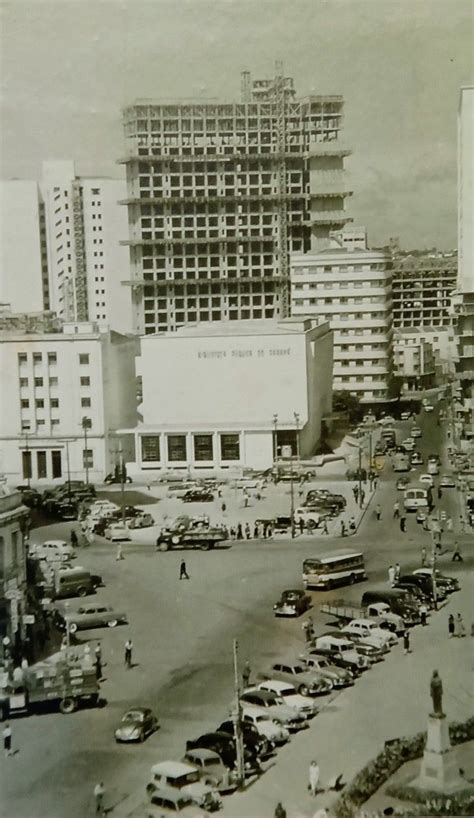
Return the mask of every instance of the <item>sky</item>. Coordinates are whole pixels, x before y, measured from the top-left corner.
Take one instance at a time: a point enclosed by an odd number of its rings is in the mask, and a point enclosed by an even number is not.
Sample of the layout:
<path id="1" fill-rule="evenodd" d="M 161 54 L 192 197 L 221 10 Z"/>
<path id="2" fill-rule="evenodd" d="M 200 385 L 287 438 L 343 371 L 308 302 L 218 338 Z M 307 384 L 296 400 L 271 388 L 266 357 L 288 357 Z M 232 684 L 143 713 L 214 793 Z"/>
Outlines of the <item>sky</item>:
<path id="1" fill-rule="evenodd" d="M 460 86 L 473 83 L 473 0 L 195 0 L 53 0 L 15 0 L 1 3 L 0 34 L 1 113 L 0 176 L 4 178 L 39 179 L 43 159 L 74 158 L 79 174 L 119 176 L 122 171 L 115 161 L 123 154 L 121 107 L 137 98 L 172 99 L 208 98 L 226 102 L 240 99 L 240 71 L 249 70 L 254 78 L 273 76 L 275 60 L 282 59 L 286 75 L 294 76 L 297 95 L 336 93 L 345 97 L 344 141 L 354 153 L 346 162 L 354 194 L 346 204 L 356 224 L 367 226 L 371 245 L 385 244 L 390 237 L 399 237 L 402 248 L 456 247 L 457 112 Z"/>

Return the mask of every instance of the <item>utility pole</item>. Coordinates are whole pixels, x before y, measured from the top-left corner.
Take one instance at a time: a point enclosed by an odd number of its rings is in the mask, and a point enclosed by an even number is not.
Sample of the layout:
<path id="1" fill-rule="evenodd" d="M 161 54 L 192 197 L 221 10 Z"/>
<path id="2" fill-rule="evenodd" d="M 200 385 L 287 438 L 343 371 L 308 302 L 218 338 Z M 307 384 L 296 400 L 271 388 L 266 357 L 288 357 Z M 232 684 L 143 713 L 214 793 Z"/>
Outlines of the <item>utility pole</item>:
<path id="1" fill-rule="evenodd" d="M 236 747 L 236 767 L 238 784 L 240 788 L 244 782 L 245 775 L 244 766 L 244 756 L 241 723 L 240 688 L 240 681 L 238 665 L 238 641 L 234 638 L 233 645 L 234 679 L 235 695 L 235 708 L 233 714 L 235 743 Z"/>
<path id="2" fill-rule="evenodd" d="M 434 609 L 438 611 L 438 606 L 436 576 L 436 537 L 437 531 L 432 529 L 431 533 L 432 539 L 432 557 L 431 561 L 432 565 L 432 588 Z"/>
<path id="3" fill-rule="evenodd" d="M 70 469 L 69 446 L 69 440 L 65 440 L 66 450 L 66 456 L 67 474 L 68 496 L 68 502 L 71 503 L 71 490 Z"/>
<path id="4" fill-rule="evenodd" d="M 273 455 L 274 463 L 276 462 L 278 454 L 277 447 L 277 432 L 278 414 L 274 414 L 273 417 L 274 432 L 273 449 Z"/>
<path id="5" fill-rule="evenodd" d="M 358 451 L 358 495 L 360 506 L 362 508 L 362 500 L 361 496 L 362 486 L 361 472 L 362 468 L 362 448 L 359 442 Z"/>
<path id="6" fill-rule="evenodd" d="M 91 428 L 92 424 L 91 419 L 87 417 L 83 417 L 82 420 L 81 425 L 84 432 L 84 463 L 85 471 L 86 485 L 90 484 L 89 483 L 89 468 L 88 445 L 87 431 Z"/>
<path id="7" fill-rule="evenodd" d="M 120 469 L 120 479 L 121 501 L 121 517 L 123 525 L 125 526 L 125 513 L 124 490 L 124 485 L 125 477 L 124 470 L 123 447 L 121 440 L 119 443 Z"/>

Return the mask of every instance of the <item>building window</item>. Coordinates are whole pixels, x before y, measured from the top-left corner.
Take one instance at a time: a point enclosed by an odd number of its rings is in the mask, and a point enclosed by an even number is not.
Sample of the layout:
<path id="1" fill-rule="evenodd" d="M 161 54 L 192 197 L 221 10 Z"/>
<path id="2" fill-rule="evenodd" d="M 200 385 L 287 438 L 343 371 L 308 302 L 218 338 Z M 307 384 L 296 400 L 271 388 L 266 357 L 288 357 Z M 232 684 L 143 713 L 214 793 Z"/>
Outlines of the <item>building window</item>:
<path id="1" fill-rule="evenodd" d="M 51 408 L 59 408 L 59 399 L 55 398 L 51 398 L 50 404 L 51 406 Z"/>
<path id="2" fill-rule="evenodd" d="M 30 420 L 22 420 L 21 423 L 21 432 L 30 431 L 31 427 L 31 423 Z"/>
<path id="3" fill-rule="evenodd" d="M 27 451 L 23 450 L 22 453 L 22 473 L 23 479 L 27 480 L 32 478 L 32 454 L 30 450 Z"/>
<path id="4" fill-rule="evenodd" d="M 168 435 L 167 439 L 168 453 L 168 461 L 186 461 L 187 457 L 186 448 L 186 435 Z"/>
<path id="5" fill-rule="evenodd" d="M 160 439 L 159 435 L 148 435 L 146 436 L 141 436 L 141 456 L 142 462 L 160 462 Z"/>
<path id="6" fill-rule="evenodd" d="M 57 354 L 54 352 L 48 352 L 48 364 L 56 364 L 57 362 Z"/>
<path id="7" fill-rule="evenodd" d="M 22 399 L 21 402 L 21 408 L 24 409 L 28 409 L 29 407 L 29 400 L 27 399 Z"/>
<path id="8" fill-rule="evenodd" d="M 42 361 L 42 353 L 40 352 L 34 352 L 33 355 L 33 362 L 36 363 L 41 363 Z"/>
<path id="9" fill-rule="evenodd" d="M 52 478 L 58 478 L 62 476 L 62 471 L 61 450 L 54 450 L 51 452 L 52 472 Z"/>
<path id="10" fill-rule="evenodd" d="M 90 378 L 89 376 L 85 376 L 80 378 L 80 385 L 84 387 L 89 386 L 90 386 Z"/>
<path id="11" fill-rule="evenodd" d="M 193 439 L 194 441 L 194 457 L 195 461 L 213 461 L 213 438 L 212 434 L 196 434 Z"/>
<path id="12" fill-rule="evenodd" d="M 82 397 L 81 400 L 81 407 L 86 408 L 90 408 L 91 406 L 91 398 L 89 397 Z"/>
<path id="13" fill-rule="evenodd" d="M 220 434 L 221 455 L 221 459 L 226 461 L 231 460 L 240 460 L 240 443 L 238 434 Z"/>
<path id="14" fill-rule="evenodd" d="M 28 378 L 26 378 L 22 377 L 21 379 L 20 377 L 20 387 L 28 387 Z"/>
<path id="15" fill-rule="evenodd" d="M 52 386 L 57 386 L 58 384 L 58 378 L 56 377 L 50 377 L 49 380 L 49 385 Z"/>
<path id="16" fill-rule="evenodd" d="M 43 387 L 43 378 L 41 377 L 37 377 L 34 379 L 34 383 L 35 387 Z"/>
<path id="17" fill-rule="evenodd" d="M 44 399 L 36 399 L 35 404 L 37 409 L 43 409 L 44 407 Z"/>
<path id="18" fill-rule="evenodd" d="M 23 364 L 27 362 L 27 354 L 25 353 L 19 353 L 18 356 L 18 362 L 19 364 Z"/>
<path id="19" fill-rule="evenodd" d="M 80 355 L 79 353 L 79 364 L 81 365 L 85 365 L 89 364 L 89 354 L 85 353 L 81 353 Z"/>
<path id="20" fill-rule="evenodd" d="M 37 467 L 38 479 L 45 478 L 47 477 L 47 470 L 46 451 L 37 451 Z"/>
<path id="21" fill-rule="evenodd" d="M 83 449 L 83 468 L 93 468 L 93 450 L 91 449 Z"/>

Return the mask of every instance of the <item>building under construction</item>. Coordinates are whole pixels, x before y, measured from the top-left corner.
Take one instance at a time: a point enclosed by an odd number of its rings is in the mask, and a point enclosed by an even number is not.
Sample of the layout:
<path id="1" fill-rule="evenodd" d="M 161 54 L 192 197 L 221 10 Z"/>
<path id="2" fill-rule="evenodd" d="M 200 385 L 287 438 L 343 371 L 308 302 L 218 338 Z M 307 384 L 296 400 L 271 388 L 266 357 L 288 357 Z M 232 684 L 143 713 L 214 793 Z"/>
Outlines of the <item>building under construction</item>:
<path id="1" fill-rule="evenodd" d="M 451 306 L 451 294 L 456 285 L 457 269 L 457 253 L 445 254 L 426 254 L 420 255 L 396 255 L 393 259 L 393 280 L 392 284 L 393 302 L 393 328 L 425 328 L 440 329 L 450 327 L 452 323 Z"/>
<path id="2" fill-rule="evenodd" d="M 289 310 L 289 254 L 322 247 L 331 230 L 339 229 L 350 221 L 344 209 L 345 197 L 351 194 L 345 184 L 344 157 L 351 153 L 339 140 L 343 110 L 342 96 L 311 96 L 297 100 L 292 78 L 284 77 L 279 63 L 274 79 L 252 81 L 249 72 L 242 73 L 241 103 L 218 103 L 214 101 L 167 103 L 140 100 L 124 110 L 124 123 L 127 151 L 122 161 L 127 168 L 129 235 L 132 299 L 136 332 L 149 334 L 174 330 L 190 321 L 285 317 Z"/>

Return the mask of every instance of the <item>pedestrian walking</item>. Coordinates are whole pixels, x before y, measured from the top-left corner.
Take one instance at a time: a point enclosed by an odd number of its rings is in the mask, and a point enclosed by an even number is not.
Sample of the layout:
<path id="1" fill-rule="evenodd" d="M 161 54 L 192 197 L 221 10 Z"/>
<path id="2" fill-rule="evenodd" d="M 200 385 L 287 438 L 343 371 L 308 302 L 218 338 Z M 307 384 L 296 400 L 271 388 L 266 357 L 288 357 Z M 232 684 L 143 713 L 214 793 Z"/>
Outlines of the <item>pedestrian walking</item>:
<path id="1" fill-rule="evenodd" d="M 390 586 L 393 587 L 395 584 L 395 579 L 396 573 L 395 569 L 393 565 L 390 565 L 388 569 L 388 578 Z"/>
<path id="2" fill-rule="evenodd" d="M 451 516 L 450 516 L 447 518 L 446 525 L 447 530 L 449 533 L 453 531 L 453 521 Z"/>
<path id="3" fill-rule="evenodd" d="M 359 489 L 357 485 L 356 485 L 354 486 L 353 486 L 352 490 L 355 502 L 357 503 L 358 501 L 359 493 Z"/>
<path id="4" fill-rule="evenodd" d="M 402 515 L 400 518 L 400 531 L 403 533 L 407 532 L 406 531 L 406 519 L 405 515 Z"/>
<path id="5" fill-rule="evenodd" d="M 120 561 L 124 560 L 123 552 L 121 543 L 119 543 L 117 547 L 116 557 L 116 561 Z"/>
<path id="6" fill-rule="evenodd" d="M 399 581 L 401 572 L 401 568 L 399 563 L 397 562 L 394 567 L 395 575 L 395 583 L 397 583 Z"/>
<path id="7" fill-rule="evenodd" d="M 309 643 L 312 641 L 314 634 L 314 628 L 312 618 L 308 616 L 308 618 L 304 623 L 303 621 L 302 629 L 304 633 L 306 642 Z"/>
<path id="8" fill-rule="evenodd" d="M 344 520 L 341 519 L 340 524 L 341 533 L 341 537 L 345 537 L 346 531 L 345 523 Z"/>
<path id="9" fill-rule="evenodd" d="M 105 788 L 103 782 L 99 782 L 99 783 L 95 785 L 93 793 L 94 793 L 94 797 L 96 806 L 96 814 L 103 814 L 104 810 L 103 804 L 104 800 L 105 792 Z"/>
<path id="10" fill-rule="evenodd" d="M 465 522 L 463 514 L 460 514 L 459 521 L 460 529 L 461 533 L 464 533 L 465 531 Z"/>
<path id="11" fill-rule="evenodd" d="M 356 530 L 356 522 L 354 517 L 352 516 L 349 520 L 348 526 L 350 531 L 353 532 Z"/>
<path id="12" fill-rule="evenodd" d="M 4 753 L 5 757 L 12 756 L 12 731 L 9 722 L 7 721 L 4 727 L 2 732 Z"/>
<path id="13" fill-rule="evenodd" d="M 243 538 L 243 533 L 242 526 L 239 522 L 237 526 L 236 536 L 237 540 L 242 540 Z"/>
<path id="14" fill-rule="evenodd" d="M 100 655 L 96 655 L 95 658 L 95 663 L 96 677 L 97 681 L 101 680 L 103 675 L 102 670 L 102 663 Z"/>
<path id="15" fill-rule="evenodd" d="M 426 548 L 424 547 L 422 547 L 421 552 L 421 567 L 426 567 L 427 563 L 427 555 Z"/>
<path id="16" fill-rule="evenodd" d="M 78 537 L 76 532 L 73 528 L 71 531 L 70 537 L 70 541 L 73 548 L 77 548 L 79 543 L 78 541 Z"/>
<path id="17" fill-rule="evenodd" d="M 323 523 L 323 529 L 322 527 L 323 534 L 328 535 L 329 533 L 328 527 L 327 520 L 328 519 L 324 518 Z"/>
<path id="18" fill-rule="evenodd" d="M 246 523 L 245 528 L 245 536 L 248 541 L 251 537 L 251 532 L 249 523 Z"/>
<path id="19" fill-rule="evenodd" d="M 448 638 L 450 638 L 454 636 L 455 630 L 455 624 L 454 615 L 450 614 L 448 618 Z"/>
<path id="20" fill-rule="evenodd" d="M 377 504 L 375 510 L 377 521 L 379 521 L 381 520 L 382 510 L 380 504 Z"/>
<path id="21" fill-rule="evenodd" d="M 303 535 L 305 527 L 305 524 L 303 518 L 300 518 L 299 523 L 298 522 L 299 527 L 300 535 Z"/>
<path id="22" fill-rule="evenodd" d="M 461 638 L 464 637 L 466 633 L 464 623 L 460 613 L 456 615 L 454 626 L 454 635 Z"/>
<path id="23" fill-rule="evenodd" d="M 236 531 L 234 527 L 231 527 L 230 530 L 230 536 L 232 540 L 235 540 L 236 538 Z"/>
<path id="24" fill-rule="evenodd" d="M 365 492 L 363 488 L 361 488 L 360 493 L 360 507 L 362 508 L 364 504 L 365 498 Z"/>
<path id="25" fill-rule="evenodd" d="M 280 802 L 277 803 L 274 813 L 274 818 L 287 818 L 287 814 L 286 811 Z"/>
<path id="26" fill-rule="evenodd" d="M 399 519 L 400 515 L 400 503 L 397 501 L 396 501 L 393 506 L 393 518 L 395 519 Z"/>
<path id="27" fill-rule="evenodd" d="M 439 499 L 441 499 L 443 494 L 441 486 L 438 486 L 437 493 L 438 500 Z"/>
<path id="28" fill-rule="evenodd" d="M 259 528 L 257 522 L 256 524 L 255 522 L 253 535 L 254 539 L 258 539 L 259 537 Z"/>
<path id="29" fill-rule="evenodd" d="M 132 641 L 129 637 L 125 644 L 125 664 L 128 670 L 132 665 L 132 657 L 133 645 Z"/>
<path id="30" fill-rule="evenodd" d="M 460 547 L 457 541 L 455 541 L 453 551 L 452 557 L 452 561 L 459 561 L 463 562 L 463 559 Z"/>
<path id="31" fill-rule="evenodd" d="M 222 513 L 225 514 L 226 510 L 226 504 L 224 501 L 221 506 Z"/>
<path id="32" fill-rule="evenodd" d="M 403 641 L 404 655 L 406 655 L 411 652 L 410 649 L 410 636 L 408 630 L 405 630 L 403 634 Z"/>
<path id="33" fill-rule="evenodd" d="M 243 688 L 244 690 L 248 688 L 250 685 L 251 668 L 250 664 L 247 660 L 246 662 L 242 673 L 242 678 Z"/>
<path id="34" fill-rule="evenodd" d="M 427 621 L 428 609 L 425 603 L 422 603 L 419 610 L 420 612 L 420 619 L 422 627 L 427 625 Z"/>
<path id="35" fill-rule="evenodd" d="M 182 559 L 180 565 L 180 567 L 179 580 L 186 579 L 190 580 L 188 579 L 190 578 L 187 572 L 187 568 L 186 563 L 184 559 Z"/>
<path id="36" fill-rule="evenodd" d="M 312 796 L 315 796 L 317 794 L 320 777 L 320 772 L 319 767 L 316 760 L 312 760 L 310 764 L 309 771 L 309 781 L 308 788 L 310 791 Z"/>

